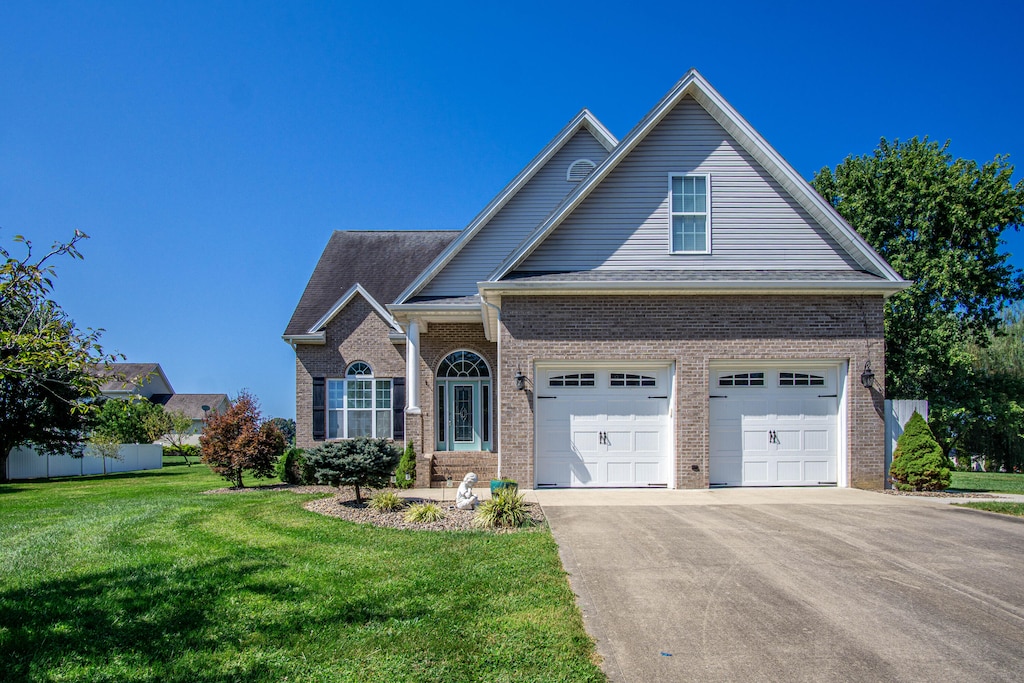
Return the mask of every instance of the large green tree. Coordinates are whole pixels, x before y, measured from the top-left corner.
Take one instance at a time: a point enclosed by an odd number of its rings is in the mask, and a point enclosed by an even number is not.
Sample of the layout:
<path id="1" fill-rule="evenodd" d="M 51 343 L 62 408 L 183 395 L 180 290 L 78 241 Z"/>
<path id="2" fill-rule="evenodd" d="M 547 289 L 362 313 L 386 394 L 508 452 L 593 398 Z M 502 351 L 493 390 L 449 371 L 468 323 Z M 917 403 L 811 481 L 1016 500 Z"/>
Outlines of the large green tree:
<path id="1" fill-rule="evenodd" d="M 20 236 L 14 236 L 13 242 L 23 244 L 26 254 L 22 257 L 14 256 L 6 247 L 0 246 L 0 358 L 0 481 L 6 480 L 7 458 L 14 447 L 31 444 L 41 453 L 80 453 L 90 409 L 88 400 L 98 395 L 101 382 L 92 369 L 117 359 L 105 353 L 99 343 L 101 330 L 80 330 L 50 298 L 55 273 L 53 260 L 61 256 L 82 259 L 77 244 L 88 236 L 77 230 L 71 241 L 56 244 L 41 257 L 34 257 L 31 243 Z"/>
<path id="2" fill-rule="evenodd" d="M 833 170 L 824 167 L 813 180 L 814 188 L 913 286 L 889 298 L 885 307 L 886 387 L 889 398 L 927 398 L 939 412 L 953 409 L 977 396 L 973 369 L 975 358 L 971 348 L 985 345 L 999 326 L 999 312 L 1024 293 L 1022 274 L 1008 263 L 1008 254 L 1001 249 L 1003 232 L 1018 229 L 1024 217 L 1024 181 L 1012 184 L 1013 169 L 1002 155 L 980 166 L 975 161 L 952 158 L 946 145 L 916 137 L 906 142 L 882 140 L 873 154 L 847 158 Z"/>

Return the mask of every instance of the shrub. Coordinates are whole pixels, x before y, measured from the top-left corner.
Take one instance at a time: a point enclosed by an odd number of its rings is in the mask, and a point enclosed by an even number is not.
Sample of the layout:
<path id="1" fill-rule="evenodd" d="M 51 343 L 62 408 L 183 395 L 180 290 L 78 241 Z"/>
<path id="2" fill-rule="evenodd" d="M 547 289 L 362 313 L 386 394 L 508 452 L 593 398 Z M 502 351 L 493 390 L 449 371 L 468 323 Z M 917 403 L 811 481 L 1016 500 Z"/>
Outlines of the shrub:
<path id="1" fill-rule="evenodd" d="M 315 483 L 314 468 L 308 463 L 305 452 L 301 449 L 295 448 L 290 448 L 279 458 L 275 466 L 276 475 L 282 482 L 300 485 L 307 485 Z"/>
<path id="2" fill-rule="evenodd" d="M 416 523 L 427 523 L 439 521 L 445 517 L 444 511 L 436 504 L 432 503 L 417 503 L 410 506 L 404 516 L 405 521 Z"/>
<path id="3" fill-rule="evenodd" d="M 178 456 L 182 457 L 187 465 L 191 466 L 190 457 L 199 458 L 201 453 L 199 447 L 191 444 L 182 444 L 177 446 L 173 445 L 164 447 L 164 455 L 169 456 Z"/>
<path id="4" fill-rule="evenodd" d="M 899 490 L 908 491 L 937 491 L 947 489 L 951 482 L 951 472 L 953 464 L 936 441 L 927 423 L 921 415 L 915 411 L 897 442 L 897 446 L 890 469 L 890 478 Z"/>
<path id="5" fill-rule="evenodd" d="M 306 455 L 308 464 L 314 469 L 314 475 L 317 482 L 338 487 L 345 485 L 355 486 L 356 503 L 362 503 L 361 487 L 381 487 L 386 485 L 399 460 L 400 451 L 386 440 L 361 437 L 356 439 L 328 442 L 310 450 Z"/>
<path id="6" fill-rule="evenodd" d="M 388 491 L 379 493 L 370 500 L 369 507 L 380 512 L 392 512 L 404 508 L 407 504 L 405 499 L 392 492 Z"/>
<path id="7" fill-rule="evenodd" d="M 473 525 L 480 528 L 515 528 L 523 526 L 529 522 L 530 516 L 525 504 L 523 495 L 518 493 L 516 489 L 506 487 L 497 490 L 490 500 L 484 501 L 480 504 L 473 519 Z"/>
<path id="8" fill-rule="evenodd" d="M 395 472 L 395 484 L 397 488 L 410 488 L 414 486 L 416 478 L 416 456 L 413 443 L 410 439 L 407 443 Z M 408 474 L 409 478 L 405 478 Z"/>

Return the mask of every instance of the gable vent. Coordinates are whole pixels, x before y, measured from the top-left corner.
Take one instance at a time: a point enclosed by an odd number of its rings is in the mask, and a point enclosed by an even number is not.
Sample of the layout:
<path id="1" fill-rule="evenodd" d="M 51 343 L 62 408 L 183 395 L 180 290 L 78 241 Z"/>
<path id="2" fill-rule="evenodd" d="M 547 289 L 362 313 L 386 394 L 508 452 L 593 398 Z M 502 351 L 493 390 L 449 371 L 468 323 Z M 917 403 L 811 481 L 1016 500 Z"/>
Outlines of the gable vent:
<path id="1" fill-rule="evenodd" d="M 567 182 L 579 182 L 586 178 L 596 167 L 596 163 L 588 159 L 580 159 L 573 162 L 568 168 L 566 178 Z"/>

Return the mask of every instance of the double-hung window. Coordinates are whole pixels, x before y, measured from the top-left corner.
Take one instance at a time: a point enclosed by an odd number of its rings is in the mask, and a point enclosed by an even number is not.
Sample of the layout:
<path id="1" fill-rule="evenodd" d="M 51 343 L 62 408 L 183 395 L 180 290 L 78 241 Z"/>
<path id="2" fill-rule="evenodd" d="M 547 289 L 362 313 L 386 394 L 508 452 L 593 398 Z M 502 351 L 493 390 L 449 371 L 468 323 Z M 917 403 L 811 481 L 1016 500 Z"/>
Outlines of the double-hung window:
<path id="1" fill-rule="evenodd" d="M 361 437 L 392 438 L 392 383 L 390 379 L 375 379 L 369 365 L 361 360 L 349 365 L 344 379 L 328 379 L 328 438 L 332 439 Z"/>
<path id="2" fill-rule="evenodd" d="M 670 229 L 671 251 L 675 253 L 710 253 L 709 179 L 708 175 L 671 174 L 670 179 Z"/>

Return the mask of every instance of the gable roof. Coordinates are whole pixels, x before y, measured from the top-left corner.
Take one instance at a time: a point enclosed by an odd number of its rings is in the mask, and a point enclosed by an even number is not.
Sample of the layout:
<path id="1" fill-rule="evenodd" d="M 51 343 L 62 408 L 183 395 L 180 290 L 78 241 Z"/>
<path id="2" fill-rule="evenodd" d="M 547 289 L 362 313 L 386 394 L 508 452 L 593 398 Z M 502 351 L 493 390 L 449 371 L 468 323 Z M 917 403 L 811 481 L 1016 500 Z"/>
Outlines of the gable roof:
<path id="1" fill-rule="evenodd" d="M 104 366 L 97 366 L 94 371 L 96 376 L 105 379 L 99 390 L 102 394 L 118 393 L 132 393 L 153 383 L 154 379 L 162 380 L 170 393 L 174 391 L 159 363 L 128 363 L 110 363 Z"/>
<path id="2" fill-rule="evenodd" d="M 172 394 L 154 395 L 151 400 L 155 403 L 162 405 L 165 411 L 176 411 L 181 412 L 194 420 L 204 419 L 206 415 L 201 406 L 207 405 L 210 409 L 219 411 L 220 407 L 230 403 L 228 395 L 221 393 L 219 394 Z"/>
<path id="3" fill-rule="evenodd" d="M 394 299 L 394 303 L 403 304 L 413 297 L 429 283 L 481 230 L 521 190 L 566 144 L 579 130 L 586 130 L 609 152 L 613 151 L 618 143 L 616 139 L 597 119 L 588 109 L 584 108 L 562 129 L 506 187 L 493 198 L 490 202 L 446 249 L 439 254 L 435 260 Z"/>
<path id="4" fill-rule="evenodd" d="M 487 280 L 493 282 L 504 278 L 533 252 L 609 174 L 664 118 L 686 96 L 690 96 L 702 106 L 848 253 L 862 269 L 890 283 L 902 283 L 902 279 L 834 209 L 725 101 L 695 69 L 691 69 L 619 144 L 609 157 L 566 197 L 562 204 L 491 273 Z"/>
<path id="5" fill-rule="evenodd" d="M 392 301 L 457 235 L 459 231 L 334 231 L 315 268 L 284 332 L 284 338 L 305 336 L 315 333 L 345 306 L 356 293 L 362 294 L 390 323 L 390 317 L 380 304 Z"/>

